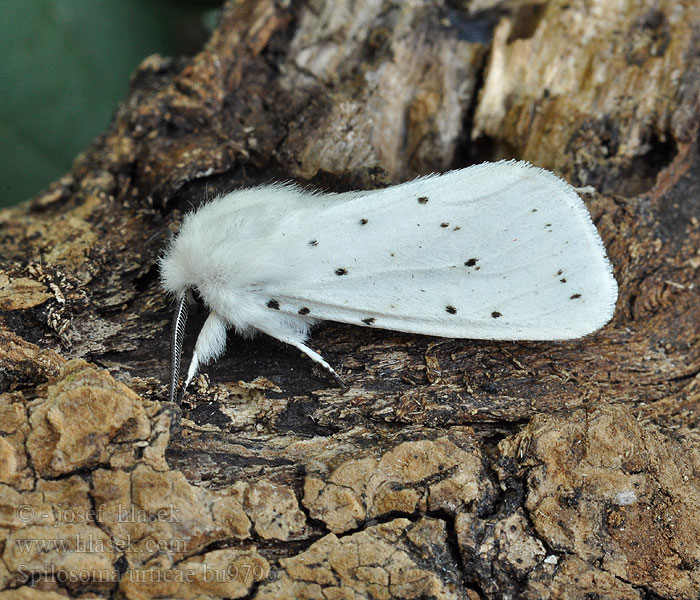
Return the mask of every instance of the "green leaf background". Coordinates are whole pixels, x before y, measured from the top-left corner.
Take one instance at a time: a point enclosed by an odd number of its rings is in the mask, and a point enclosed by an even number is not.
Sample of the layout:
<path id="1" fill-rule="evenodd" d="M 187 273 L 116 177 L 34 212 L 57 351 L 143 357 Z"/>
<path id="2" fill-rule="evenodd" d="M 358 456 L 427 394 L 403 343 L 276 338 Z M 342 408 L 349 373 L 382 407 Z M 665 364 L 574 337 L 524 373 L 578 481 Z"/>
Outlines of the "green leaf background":
<path id="1" fill-rule="evenodd" d="M 0 85 L 0 207 L 16 204 L 36 194 L 70 169 L 74 157 L 97 135 L 105 130 L 118 103 L 127 92 L 130 74 L 145 57 L 156 52 L 165 55 L 193 54 L 201 48 L 215 20 L 221 1 L 131 0 L 0 0 Z"/>

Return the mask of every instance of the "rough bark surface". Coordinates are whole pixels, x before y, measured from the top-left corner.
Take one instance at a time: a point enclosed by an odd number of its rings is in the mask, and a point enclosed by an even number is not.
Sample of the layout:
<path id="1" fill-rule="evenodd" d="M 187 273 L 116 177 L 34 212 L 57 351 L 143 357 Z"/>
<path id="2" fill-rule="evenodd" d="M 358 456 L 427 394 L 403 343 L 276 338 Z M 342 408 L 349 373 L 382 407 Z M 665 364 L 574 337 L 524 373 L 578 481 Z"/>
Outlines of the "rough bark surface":
<path id="1" fill-rule="evenodd" d="M 589 0 L 436 2 L 242 0 L 225 5 L 219 25 L 205 49 L 192 59 L 149 58 L 139 67 L 109 129 L 78 157 L 71 172 L 35 199 L 0 216 L 0 598 L 470 598 L 697 598 L 700 591 L 700 290 L 700 5 L 694 0 Z M 317 328 L 311 341 L 341 373 L 351 389 L 344 393 L 299 354 L 269 339 L 242 340 L 230 334 L 227 354 L 196 379 L 181 408 L 165 403 L 170 304 L 158 288 L 157 258 L 186 210 L 219 191 L 281 178 L 336 191 L 376 187 L 431 172 L 504 157 L 524 158 L 598 191 L 585 199 L 614 264 L 621 291 L 613 321 L 593 336 L 565 343 L 517 343 L 438 339 L 332 324 Z M 185 355 L 189 356 L 201 314 L 190 322 Z"/>

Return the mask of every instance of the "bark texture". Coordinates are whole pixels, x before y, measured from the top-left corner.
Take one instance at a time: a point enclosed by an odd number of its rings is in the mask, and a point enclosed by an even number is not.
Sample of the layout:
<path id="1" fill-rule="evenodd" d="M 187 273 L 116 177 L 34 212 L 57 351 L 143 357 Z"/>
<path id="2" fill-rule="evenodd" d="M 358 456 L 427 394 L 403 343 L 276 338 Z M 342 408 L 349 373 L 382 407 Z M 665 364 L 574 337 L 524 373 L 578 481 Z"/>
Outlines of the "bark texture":
<path id="1" fill-rule="evenodd" d="M 700 5 L 694 0 L 577 0 L 439 2 L 242 0 L 227 4 L 206 49 L 191 59 L 146 58 L 109 129 L 77 158 L 72 171 L 35 199 L 0 216 L 0 598 L 455 598 L 539 598 L 692 599 L 700 594 L 700 276 Z M 335 191 L 376 187 L 432 172 L 505 157 L 523 158 L 598 191 L 585 199 L 613 261 L 620 290 L 614 321 L 593 336 L 565 343 L 499 342 L 438 339 L 332 324 L 317 328 L 312 341 L 351 386 L 344 394 L 297 353 L 269 339 L 242 340 L 230 334 L 227 354 L 196 379 L 181 408 L 165 403 L 171 306 L 158 287 L 157 259 L 185 211 L 220 190 L 286 178 Z M 191 319 L 185 355 L 189 357 L 202 314 Z"/>

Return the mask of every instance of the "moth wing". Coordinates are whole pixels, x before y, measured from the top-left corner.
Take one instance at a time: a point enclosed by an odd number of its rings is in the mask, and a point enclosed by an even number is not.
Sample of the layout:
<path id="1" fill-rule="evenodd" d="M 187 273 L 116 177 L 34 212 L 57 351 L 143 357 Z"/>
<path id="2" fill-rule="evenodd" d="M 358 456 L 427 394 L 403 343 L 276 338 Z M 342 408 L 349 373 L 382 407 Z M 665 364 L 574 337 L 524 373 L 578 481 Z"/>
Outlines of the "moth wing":
<path id="1" fill-rule="evenodd" d="M 289 275 L 261 285 L 264 296 L 274 300 L 274 309 L 285 313 L 399 331 L 456 338 L 546 340 L 579 338 L 603 326 L 612 317 L 618 289 L 603 244 L 581 199 L 570 185 L 551 173 L 522 162 L 498 162 L 479 165 L 375 191 L 336 195 L 304 223 L 282 220 L 277 234 Z"/>

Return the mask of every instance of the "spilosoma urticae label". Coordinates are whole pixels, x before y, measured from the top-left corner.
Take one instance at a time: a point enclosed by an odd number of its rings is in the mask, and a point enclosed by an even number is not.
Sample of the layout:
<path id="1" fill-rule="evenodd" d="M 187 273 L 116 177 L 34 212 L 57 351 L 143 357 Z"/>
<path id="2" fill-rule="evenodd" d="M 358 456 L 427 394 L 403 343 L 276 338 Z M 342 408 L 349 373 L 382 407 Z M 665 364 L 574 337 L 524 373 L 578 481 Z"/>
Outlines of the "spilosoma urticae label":
<path id="1" fill-rule="evenodd" d="M 322 320 L 442 337 L 506 340 L 563 340 L 581 337 L 600 328 L 612 318 L 618 289 L 602 242 L 583 203 L 572 186 L 550 172 L 523 162 L 501 161 L 424 177 L 380 190 L 328 194 L 311 192 L 284 183 L 239 190 L 212 200 L 184 217 L 180 230 L 160 262 L 163 289 L 178 299 L 173 335 L 171 400 L 175 400 L 185 319 L 192 289 L 196 289 L 210 313 L 197 339 L 185 384 L 185 388 L 199 369 L 224 352 L 228 327 L 245 336 L 262 332 L 297 348 L 337 377 L 330 364 L 305 344 L 312 326 Z"/>

